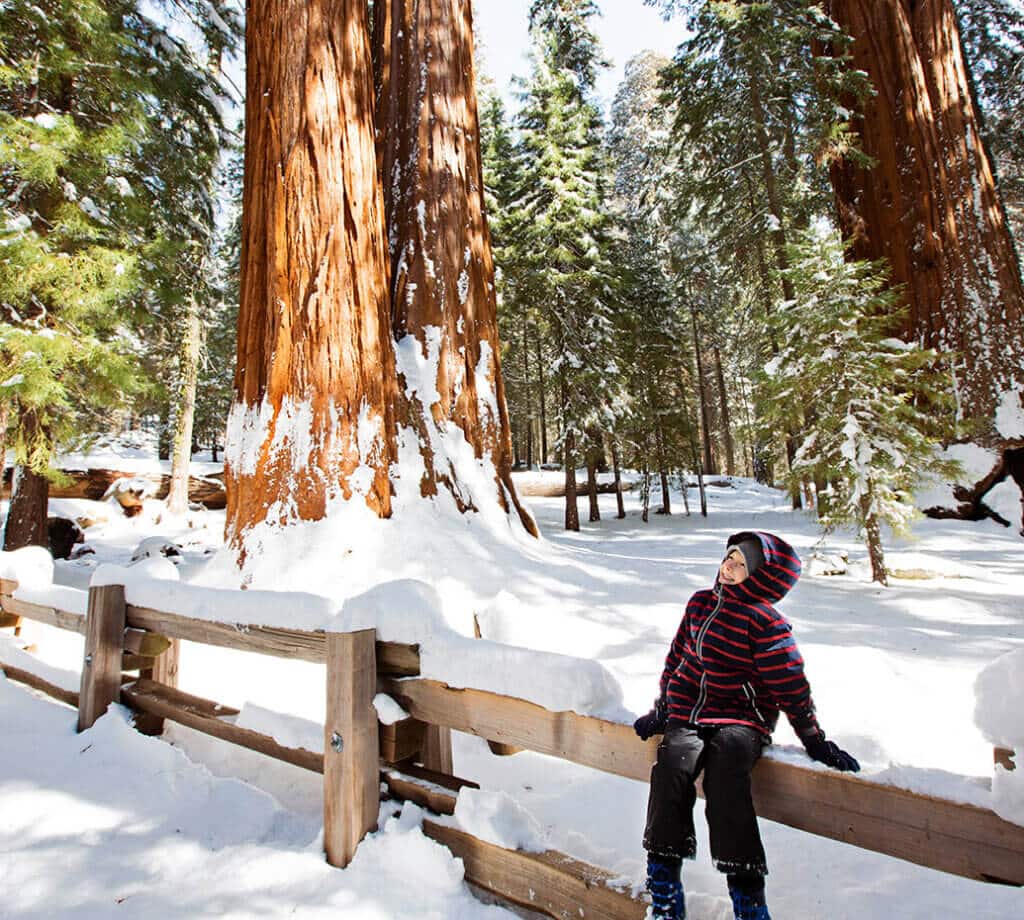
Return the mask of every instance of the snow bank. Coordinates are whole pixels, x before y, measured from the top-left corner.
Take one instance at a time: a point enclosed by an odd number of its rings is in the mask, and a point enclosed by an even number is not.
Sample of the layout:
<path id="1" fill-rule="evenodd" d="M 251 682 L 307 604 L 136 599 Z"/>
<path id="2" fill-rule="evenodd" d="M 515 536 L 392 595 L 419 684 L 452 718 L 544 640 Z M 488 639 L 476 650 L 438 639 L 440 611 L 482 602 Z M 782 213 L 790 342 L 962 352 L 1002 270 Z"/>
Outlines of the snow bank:
<path id="1" fill-rule="evenodd" d="M 459 790 L 454 816 L 456 825 L 464 831 L 480 839 L 508 849 L 532 852 L 542 852 L 548 848 L 545 844 L 542 828 L 534 816 L 505 792 L 494 792 L 464 787 Z"/>
<path id="2" fill-rule="evenodd" d="M 959 463 L 963 472 L 958 481 L 965 483 L 975 483 L 985 477 L 998 464 L 999 458 L 997 452 L 972 444 L 952 444 L 942 452 L 942 459 Z M 952 494 L 953 483 L 934 479 L 930 482 L 922 485 L 915 494 L 915 506 L 922 510 L 933 507 L 947 507 L 954 508 L 959 504 Z"/>
<path id="3" fill-rule="evenodd" d="M 345 601 L 341 612 L 327 628 L 340 632 L 375 627 L 381 640 L 419 644 L 422 677 L 442 681 L 453 687 L 473 688 L 532 701 L 552 711 L 570 711 L 620 721 L 627 721 L 631 715 L 623 706 L 620 686 L 600 662 L 470 638 L 459 633 L 446 621 L 441 596 L 428 584 L 408 579 L 387 582 Z"/>
<path id="4" fill-rule="evenodd" d="M 279 713 L 247 702 L 242 708 L 234 723 L 237 727 L 251 730 L 271 737 L 279 744 L 285 747 L 303 749 L 315 753 L 323 753 L 324 729 L 322 725 L 313 721 L 292 715 Z"/>
<path id="5" fill-rule="evenodd" d="M 95 570 L 90 581 L 91 586 L 121 584 L 125 586 L 126 601 L 131 604 L 202 620 L 313 631 L 321 630 L 336 612 L 335 604 L 322 596 L 300 592 L 287 592 L 228 589 L 180 583 L 177 567 L 166 558 L 148 558 L 130 566 L 102 565 Z"/>
<path id="6" fill-rule="evenodd" d="M 997 763 L 992 786 L 992 809 L 1004 819 L 1024 826 L 1024 763 L 1021 758 L 1024 747 L 1024 649 L 1019 649 L 1000 656 L 979 674 L 975 686 L 975 723 L 992 744 L 1015 751 L 1016 769 L 1009 771 Z"/>
<path id="7" fill-rule="evenodd" d="M 0 672 L 5 664 L 31 673 L 66 691 L 76 692 L 80 690 L 81 678 L 79 673 L 50 665 L 42 661 L 38 657 L 23 650 L 21 640 L 8 635 L 0 634 Z"/>
<path id="8" fill-rule="evenodd" d="M 20 587 L 45 587 L 52 584 L 54 567 L 53 560 L 47 549 L 37 546 L 28 546 L 11 552 L 0 552 L 0 577 L 17 581 Z"/>

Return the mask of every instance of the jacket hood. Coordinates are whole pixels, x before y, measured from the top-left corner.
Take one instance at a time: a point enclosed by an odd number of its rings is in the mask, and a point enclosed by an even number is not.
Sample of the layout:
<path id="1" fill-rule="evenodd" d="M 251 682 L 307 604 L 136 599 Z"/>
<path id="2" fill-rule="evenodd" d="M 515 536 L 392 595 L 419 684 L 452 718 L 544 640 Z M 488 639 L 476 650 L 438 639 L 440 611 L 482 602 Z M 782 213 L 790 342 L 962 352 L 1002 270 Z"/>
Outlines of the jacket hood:
<path id="1" fill-rule="evenodd" d="M 776 603 L 786 596 L 798 581 L 801 571 L 801 563 L 793 547 L 779 537 L 765 532 L 745 531 L 731 535 L 727 542 L 727 554 L 730 547 L 745 540 L 756 540 L 760 542 L 764 556 L 764 563 L 738 585 L 723 585 L 716 577 L 716 587 L 746 602 Z"/>

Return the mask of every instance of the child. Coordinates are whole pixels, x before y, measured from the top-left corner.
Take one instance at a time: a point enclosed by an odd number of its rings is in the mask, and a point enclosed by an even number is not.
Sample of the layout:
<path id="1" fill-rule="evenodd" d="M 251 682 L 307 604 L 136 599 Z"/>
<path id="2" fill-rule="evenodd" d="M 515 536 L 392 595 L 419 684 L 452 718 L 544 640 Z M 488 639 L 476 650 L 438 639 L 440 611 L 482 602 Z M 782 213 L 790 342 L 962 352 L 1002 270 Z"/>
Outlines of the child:
<path id="1" fill-rule="evenodd" d="M 789 623 L 772 607 L 796 584 L 801 566 L 793 548 L 774 534 L 743 531 L 730 537 L 714 588 L 696 592 L 690 599 L 676 636 L 668 652 L 654 709 L 633 724 L 642 740 L 664 731 L 652 769 L 644 845 L 648 853 L 648 882 L 655 918 L 685 919 L 685 900 L 680 874 L 682 859 L 694 857 L 696 846 L 692 811 L 696 796 L 694 781 L 702 771 L 712 862 L 726 875 L 736 920 L 770 920 L 763 887 L 767 868 L 750 791 L 750 774 L 777 721 L 779 711 L 784 711 L 811 758 L 840 770 L 859 771 L 858 761 L 826 739 L 817 722 L 810 690 Z"/>

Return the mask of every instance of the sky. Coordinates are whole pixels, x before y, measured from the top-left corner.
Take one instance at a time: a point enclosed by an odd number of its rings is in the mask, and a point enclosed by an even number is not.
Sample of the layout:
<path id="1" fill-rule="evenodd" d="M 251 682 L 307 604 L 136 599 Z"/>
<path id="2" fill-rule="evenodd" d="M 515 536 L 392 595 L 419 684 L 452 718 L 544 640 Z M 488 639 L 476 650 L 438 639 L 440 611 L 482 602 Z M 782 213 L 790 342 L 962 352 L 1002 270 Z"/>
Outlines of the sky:
<path id="1" fill-rule="evenodd" d="M 602 13 L 593 24 L 613 67 L 599 79 L 598 93 L 605 105 L 610 104 L 622 76 L 625 63 L 639 51 L 650 49 L 670 57 L 684 36 L 684 20 L 679 17 L 666 22 L 655 8 L 645 5 L 642 0 L 598 0 Z M 473 8 L 475 24 L 484 46 L 477 52 L 483 67 L 502 91 L 510 108 L 514 102 L 508 90 L 512 75 L 528 76 L 529 67 L 525 54 L 528 45 L 527 22 L 531 0 L 475 0 Z"/>

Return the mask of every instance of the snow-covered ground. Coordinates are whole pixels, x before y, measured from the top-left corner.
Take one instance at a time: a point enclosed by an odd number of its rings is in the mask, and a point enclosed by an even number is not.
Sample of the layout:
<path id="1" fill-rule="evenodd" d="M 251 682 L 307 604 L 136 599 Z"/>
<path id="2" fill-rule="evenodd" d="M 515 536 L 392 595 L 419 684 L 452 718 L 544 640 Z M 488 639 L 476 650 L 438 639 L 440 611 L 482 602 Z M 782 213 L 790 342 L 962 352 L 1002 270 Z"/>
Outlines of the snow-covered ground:
<path id="1" fill-rule="evenodd" d="M 807 563 L 814 550 L 848 554 L 851 564 L 845 576 L 806 575 L 782 608 L 795 626 L 825 731 L 860 759 L 866 775 L 934 794 L 992 806 L 992 734 L 1023 718 L 1020 708 L 1002 713 L 992 700 L 1022 667 L 984 690 L 980 716 L 989 738 L 975 725 L 976 678 L 995 659 L 1024 648 L 1024 542 L 1013 532 L 990 522 L 919 521 L 910 540 L 891 543 L 888 566 L 909 576 L 884 589 L 871 584 L 865 552 L 850 533 L 833 534 L 823 543 L 813 520 L 789 510 L 783 494 L 740 479 L 708 488 L 710 517 L 683 516 L 681 494 L 673 495 L 675 514 L 642 523 L 632 495 L 626 520 L 614 520 L 614 499 L 602 495 L 603 520 L 571 535 L 561 531 L 562 499 L 530 499 L 545 539 L 500 536 L 422 509 L 403 526 L 336 532 L 334 561 L 292 545 L 288 571 L 258 571 L 255 587 L 312 591 L 328 598 L 318 604 L 296 593 L 280 606 L 301 626 L 345 604 L 343 615 L 356 620 L 387 604 L 419 604 L 434 626 L 422 635 L 437 657 L 452 654 L 452 635 L 471 636 L 474 613 L 483 632 L 479 665 L 460 664 L 465 683 L 516 680 L 522 695 L 626 721 L 651 704 L 666 649 L 690 592 L 712 583 L 727 535 L 743 528 L 775 531 L 794 544 Z M 87 733 L 75 735 L 75 713 L 0 676 L 0 917 L 231 917 L 472 918 L 510 915 L 474 899 L 462 881 L 461 863 L 420 833 L 417 808 L 382 804 L 381 831 L 365 841 L 348 870 L 331 870 L 322 860 L 320 777 L 171 725 L 162 741 L 135 734 L 123 709 L 113 710 Z M 566 852 L 641 884 L 646 786 L 531 753 L 496 758 L 478 738 L 455 735 L 455 772 L 482 785 L 456 815 L 478 835 Z M 1024 893 L 949 876 L 762 821 L 770 868 L 768 900 L 776 920 L 1023 916 Z M 323 710 L 323 667 L 186 644 L 179 678 L 182 689 L 243 709 L 239 722 L 262 731 L 317 741 Z M 168 594 L 228 583 L 221 543 L 223 513 L 200 512 L 172 519 L 156 501 L 130 522 L 106 504 L 54 500 L 53 512 L 106 518 L 85 532 L 96 555 L 56 565 L 55 582 L 83 589 L 101 563 L 127 564 L 143 538 L 158 536 L 177 542 L 183 554 Z M 21 637 L 38 648 L 30 657 L 4 631 L 0 658 L 77 688 L 82 638 L 28 623 Z M 711 868 L 702 832 L 698 860 L 684 868 L 690 920 L 731 918 L 723 879 Z M 789 728 L 783 719 L 775 738 L 779 756 L 803 758 Z M 1020 504 L 1007 485 L 993 499 L 1016 522 Z M 414 610 L 392 611 L 388 629 L 414 629 Z M 524 647 L 535 653 L 503 652 L 498 642 Z"/>

